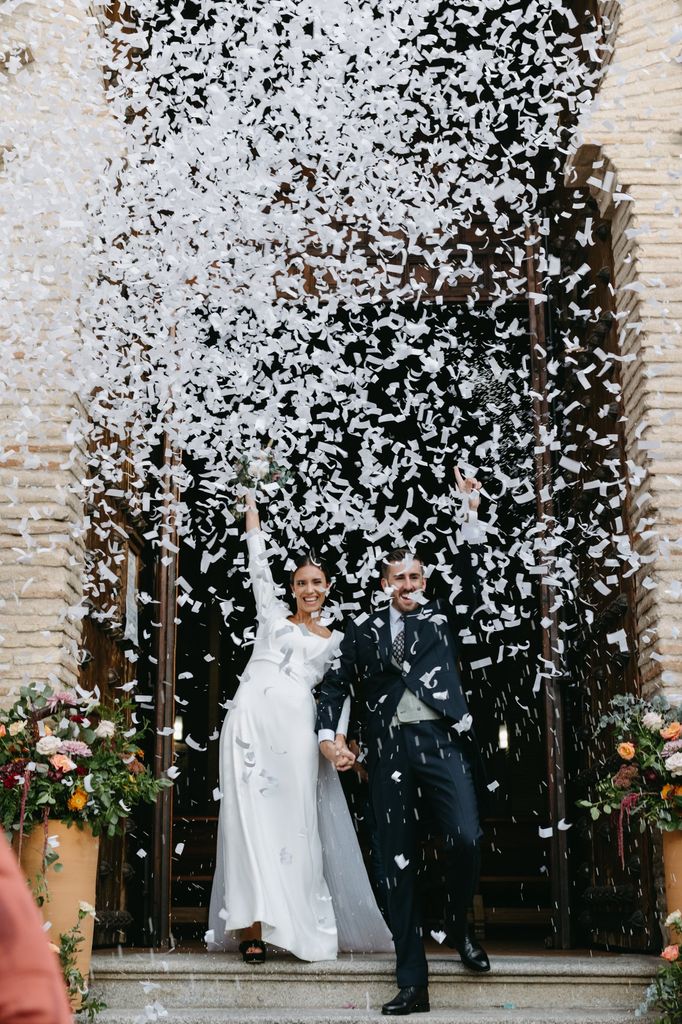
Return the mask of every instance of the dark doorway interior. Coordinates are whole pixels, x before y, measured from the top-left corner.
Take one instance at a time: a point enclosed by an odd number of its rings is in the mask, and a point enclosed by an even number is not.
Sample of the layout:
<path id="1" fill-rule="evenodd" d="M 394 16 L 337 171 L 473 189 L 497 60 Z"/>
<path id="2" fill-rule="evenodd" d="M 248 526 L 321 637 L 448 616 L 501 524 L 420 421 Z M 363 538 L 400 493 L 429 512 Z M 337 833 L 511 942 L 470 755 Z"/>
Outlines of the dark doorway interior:
<path id="1" fill-rule="evenodd" d="M 368 336 L 375 338 L 376 371 L 369 396 L 387 415 L 398 414 L 388 426 L 388 459 L 397 446 L 411 446 L 422 465 L 417 478 L 385 495 L 386 504 L 407 506 L 421 522 L 431 518 L 436 547 L 451 551 L 452 521 L 447 512 L 433 512 L 426 496 L 448 488 L 452 468 L 437 447 L 440 430 L 429 436 L 428 424 L 439 427 L 438 419 L 422 408 L 401 419 L 406 392 L 419 393 L 424 357 L 436 340 L 446 356 L 435 382 L 448 396 L 448 430 L 462 459 L 479 467 L 489 496 L 481 515 L 490 525 L 487 541 L 475 554 L 479 572 L 494 593 L 496 613 L 482 616 L 482 625 L 461 649 L 475 725 L 485 753 L 491 783 L 499 783 L 491 794 L 485 834 L 480 892 L 474 922 L 485 934 L 542 945 L 550 935 L 549 852 L 539 831 L 546 822 L 547 795 L 541 694 L 533 692 L 538 644 L 537 599 L 533 578 L 523 566 L 523 545 L 534 505 L 517 499 L 533 490 L 532 435 L 527 307 L 522 302 L 499 306 L 434 305 L 428 309 L 429 332 L 414 347 L 414 352 L 391 367 L 392 326 L 375 327 L 384 314 L 374 308 L 346 320 L 348 361 L 366 352 Z M 241 524 L 212 523 L 209 530 L 220 531 L 224 557 L 210 564 L 200 545 L 181 547 L 178 597 L 176 757 L 181 774 L 176 785 L 173 816 L 172 923 L 175 939 L 200 938 L 205 930 L 214 858 L 218 805 L 213 795 L 218 783 L 218 740 L 225 700 L 231 698 L 250 652 L 248 633 L 255 615 L 244 574 Z M 440 931 L 442 898 L 439 884 L 437 843 L 425 835 L 423 880 L 429 929 Z M 335 583 L 336 600 L 353 605 L 358 586 L 348 575 L 366 545 L 359 531 L 346 530 L 341 547 L 345 555 Z M 433 594 L 449 597 L 448 571 L 462 563 L 463 552 L 452 551 L 450 563 L 435 569 L 429 582 Z M 315 548 L 339 570 L 339 546 L 316 536 Z M 359 439 L 348 429 L 342 445 L 349 461 L 357 459 Z M 362 818 L 362 791 L 353 779 L 347 784 L 352 805 Z M 423 322 L 425 308 L 403 307 L 397 315 Z M 285 583 L 284 567 L 276 557 L 272 563 L 276 578 Z M 202 498 L 199 490 L 185 498 L 200 510 Z M 329 409 L 315 410 L 323 423 Z M 303 507 L 305 492 L 292 495 Z M 430 552 L 422 544 L 425 562 Z"/>

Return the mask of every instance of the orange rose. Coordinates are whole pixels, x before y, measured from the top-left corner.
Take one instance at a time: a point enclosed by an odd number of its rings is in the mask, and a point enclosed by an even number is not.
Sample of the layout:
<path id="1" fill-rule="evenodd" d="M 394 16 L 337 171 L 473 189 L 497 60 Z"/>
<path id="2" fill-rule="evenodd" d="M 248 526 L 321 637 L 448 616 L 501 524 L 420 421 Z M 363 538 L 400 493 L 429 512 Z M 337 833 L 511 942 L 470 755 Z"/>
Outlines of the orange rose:
<path id="1" fill-rule="evenodd" d="M 670 784 L 665 784 L 662 789 L 660 795 L 663 800 L 668 800 L 674 795 L 675 787 Z"/>
<path id="2" fill-rule="evenodd" d="M 682 796 L 682 785 L 676 785 L 674 788 L 674 796 L 677 797 Z"/>
<path id="3" fill-rule="evenodd" d="M 660 730 L 660 735 L 665 741 L 676 740 L 682 732 L 682 725 L 679 721 L 674 721 Z"/>
<path id="4" fill-rule="evenodd" d="M 0 738 L 5 736 L 7 731 L 5 725 L 1 723 L 0 724 Z"/>
<path id="5" fill-rule="evenodd" d="M 618 745 L 617 750 L 618 753 L 621 758 L 626 761 L 631 761 L 635 755 L 636 749 L 633 743 L 629 742 L 623 742 Z"/>
<path id="6" fill-rule="evenodd" d="M 678 959 L 679 955 L 679 945 L 668 945 L 662 952 L 660 956 L 670 962 L 674 962 Z"/>

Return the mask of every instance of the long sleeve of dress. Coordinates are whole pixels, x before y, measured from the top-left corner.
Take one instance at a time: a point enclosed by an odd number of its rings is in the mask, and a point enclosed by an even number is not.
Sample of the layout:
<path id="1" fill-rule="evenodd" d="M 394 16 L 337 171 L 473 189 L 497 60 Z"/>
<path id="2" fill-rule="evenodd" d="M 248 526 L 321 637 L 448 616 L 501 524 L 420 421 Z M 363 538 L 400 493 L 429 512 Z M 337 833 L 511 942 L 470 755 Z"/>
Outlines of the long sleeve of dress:
<path id="1" fill-rule="evenodd" d="M 336 733 L 339 734 L 347 735 L 350 719 L 351 701 L 350 696 L 346 696 L 336 728 Z"/>
<path id="2" fill-rule="evenodd" d="M 249 573 L 256 606 L 258 621 L 262 622 L 275 615 L 289 616 L 290 610 L 279 597 L 269 564 L 264 535 L 260 529 L 253 529 L 246 536 L 249 558 Z"/>

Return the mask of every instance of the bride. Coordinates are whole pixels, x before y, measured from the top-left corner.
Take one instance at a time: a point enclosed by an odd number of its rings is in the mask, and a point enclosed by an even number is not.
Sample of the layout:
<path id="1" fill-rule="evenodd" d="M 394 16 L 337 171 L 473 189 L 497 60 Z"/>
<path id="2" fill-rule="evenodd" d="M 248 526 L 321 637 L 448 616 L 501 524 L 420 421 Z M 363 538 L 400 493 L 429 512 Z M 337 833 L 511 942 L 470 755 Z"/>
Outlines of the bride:
<path id="1" fill-rule="evenodd" d="M 296 607 L 294 613 L 277 597 L 253 496 L 247 497 L 246 526 L 250 577 L 256 603 L 258 626 L 254 650 L 223 726 L 220 741 L 220 807 L 216 868 L 210 902 L 207 944 L 212 951 L 236 947 L 235 933 L 241 933 L 238 947 L 246 963 L 264 962 L 267 942 L 308 961 L 335 959 L 338 951 L 375 952 L 392 950 L 391 936 L 377 908 L 335 767 L 320 757 L 315 729 L 316 706 L 312 691 L 337 653 L 342 633 L 325 629 L 319 618 L 330 582 L 323 567 L 308 557 L 300 560 L 290 578 Z M 345 742 L 349 711 L 346 706 L 336 729 L 339 769 L 350 767 L 354 759 Z"/>

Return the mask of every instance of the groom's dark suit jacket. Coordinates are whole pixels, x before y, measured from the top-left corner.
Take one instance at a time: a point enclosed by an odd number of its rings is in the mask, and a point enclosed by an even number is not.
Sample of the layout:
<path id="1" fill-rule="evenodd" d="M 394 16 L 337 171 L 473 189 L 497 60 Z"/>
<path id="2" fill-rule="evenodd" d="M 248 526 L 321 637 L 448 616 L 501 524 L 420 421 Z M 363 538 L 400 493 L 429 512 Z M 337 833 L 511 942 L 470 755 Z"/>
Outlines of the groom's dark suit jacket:
<path id="1" fill-rule="evenodd" d="M 457 666 L 457 648 L 447 606 L 439 601 L 432 601 L 405 617 L 405 661 L 409 667 L 403 675 L 393 660 L 389 607 L 370 614 L 359 623 L 351 620 L 347 626 L 337 659 L 323 678 L 316 729 L 335 729 L 346 696 L 350 693 L 354 700 L 364 702 L 359 714 L 365 723 L 365 738 L 368 750 L 368 768 L 370 772 L 380 753 L 382 742 L 406 686 L 452 725 L 462 722 L 468 710 Z M 471 732 L 465 728 L 460 735 L 474 741 Z"/>

